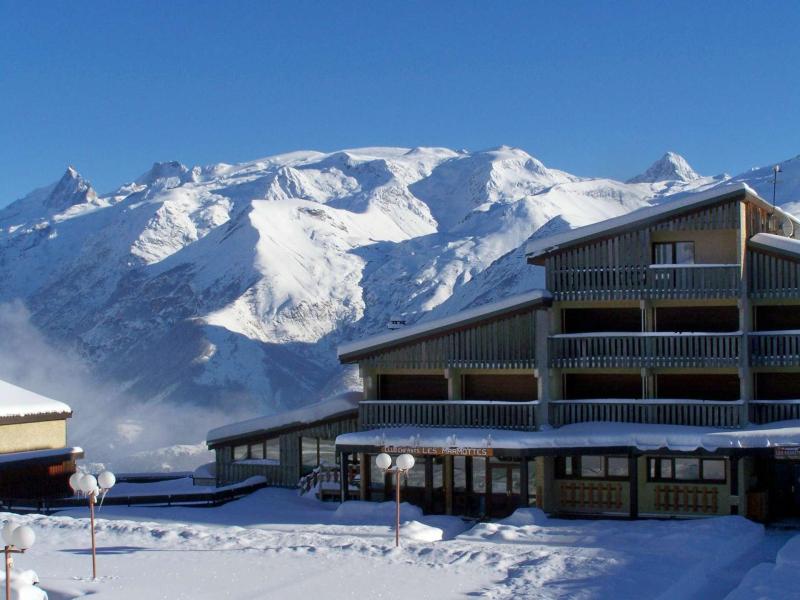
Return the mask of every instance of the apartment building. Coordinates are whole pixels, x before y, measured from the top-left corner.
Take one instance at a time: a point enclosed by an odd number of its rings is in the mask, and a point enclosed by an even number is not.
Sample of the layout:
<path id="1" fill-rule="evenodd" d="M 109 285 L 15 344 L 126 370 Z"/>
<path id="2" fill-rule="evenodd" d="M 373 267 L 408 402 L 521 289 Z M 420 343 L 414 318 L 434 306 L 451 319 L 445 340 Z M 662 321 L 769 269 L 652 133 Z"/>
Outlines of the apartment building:
<path id="1" fill-rule="evenodd" d="M 761 519 L 800 515 L 800 221 L 768 203 L 745 185 L 731 185 L 532 242 L 527 249 L 527 262 L 544 268 L 546 289 L 468 311 L 452 318 L 406 327 L 339 347 L 340 361 L 358 365 L 364 384 L 357 431 L 337 436 L 336 448 L 343 473 L 357 469 L 361 499 L 392 498 L 392 481 L 373 466 L 376 453 L 414 453 L 418 463 L 402 483 L 404 496 L 433 512 L 499 517 L 519 506 L 536 505 L 553 514 L 625 516 L 696 516 L 743 514 Z"/>

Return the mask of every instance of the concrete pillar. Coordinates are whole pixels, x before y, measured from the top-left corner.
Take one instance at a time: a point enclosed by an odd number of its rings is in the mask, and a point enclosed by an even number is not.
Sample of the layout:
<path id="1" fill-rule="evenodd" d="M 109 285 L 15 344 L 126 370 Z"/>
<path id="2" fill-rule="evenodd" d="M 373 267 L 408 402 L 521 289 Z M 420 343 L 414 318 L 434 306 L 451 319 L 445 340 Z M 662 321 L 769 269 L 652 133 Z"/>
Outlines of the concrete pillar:
<path id="1" fill-rule="evenodd" d="M 448 400 L 459 400 L 463 399 L 462 380 L 462 375 L 461 370 L 449 368 L 444 370 L 444 375 L 448 382 Z"/>
<path id="2" fill-rule="evenodd" d="M 752 330 L 752 307 L 749 296 L 748 274 L 750 267 L 747 261 L 747 207 L 745 202 L 741 200 L 739 215 L 739 234 L 737 240 L 738 245 L 737 252 L 741 266 L 740 277 L 740 295 L 738 303 L 739 313 L 739 328 L 742 333 L 740 348 L 739 377 L 740 383 L 740 397 L 743 403 L 740 409 L 740 425 L 745 427 L 749 422 L 749 401 L 753 399 L 753 375 L 750 367 L 749 334 Z"/>
<path id="3" fill-rule="evenodd" d="M 520 506 L 526 509 L 529 505 L 529 465 L 527 457 L 523 457 L 521 461 L 520 468 Z"/>
<path id="4" fill-rule="evenodd" d="M 345 452 L 341 452 L 340 457 L 340 502 L 344 502 L 347 500 L 349 484 L 348 479 L 348 466 L 349 454 Z"/>
<path id="5" fill-rule="evenodd" d="M 535 315 L 535 358 L 537 382 L 537 397 L 539 401 L 535 411 L 535 419 L 536 427 L 539 428 L 543 425 L 549 425 L 549 401 L 551 397 L 551 390 L 549 362 L 549 338 L 552 322 L 549 310 L 536 310 Z"/>
<path id="6" fill-rule="evenodd" d="M 359 471 L 360 479 L 359 500 L 366 501 L 370 499 L 371 475 L 371 471 L 369 461 L 369 455 L 363 452 L 358 454 L 359 460 Z"/>

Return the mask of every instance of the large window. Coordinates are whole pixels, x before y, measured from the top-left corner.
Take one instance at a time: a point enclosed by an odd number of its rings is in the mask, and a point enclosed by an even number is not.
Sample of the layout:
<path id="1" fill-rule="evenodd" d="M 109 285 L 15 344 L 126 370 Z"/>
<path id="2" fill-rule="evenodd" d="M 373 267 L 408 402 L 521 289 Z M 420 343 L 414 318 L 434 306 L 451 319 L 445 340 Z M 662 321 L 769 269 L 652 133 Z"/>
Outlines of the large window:
<path id="1" fill-rule="evenodd" d="M 335 450 L 335 442 L 331 440 L 314 437 L 301 437 L 301 463 L 303 472 L 306 473 L 321 465 L 324 466 L 335 466 L 337 463 L 337 458 Z"/>
<path id="2" fill-rule="evenodd" d="M 679 242 L 661 242 L 653 244 L 653 264 L 695 264 L 695 259 L 694 242 L 687 241 Z"/>
<path id="3" fill-rule="evenodd" d="M 563 479 L 625 479 L 629 478 L 628 457 L 622 456 L 581 455 L 583 456 L 574 456 L 556 457 L 556 477 Z"/>
<path id="4" fill-rule="evenodd" d="M 279 438 L 268 439 L 265 443 L 266 449 L 265 458 L 270 461 L 274 461 L 276 464 L 280 464 L 280 447 Z"/>
<path id="5" fill-rule="evenodd" d="M 724 483 L 726 479 L 726 467 L 724 459 L 711 459 L 688 457 L 675 457 L 657 458 L 648 458 L 648 480 L 652 481 L 699 482 L 707 482 Z"/>
<path id="6" fill-rule="evenodd" d="M 242 460 L 246 460 L 248 457 L 248 445 L 242 445 L 233 447 L 233 461 Z"/>

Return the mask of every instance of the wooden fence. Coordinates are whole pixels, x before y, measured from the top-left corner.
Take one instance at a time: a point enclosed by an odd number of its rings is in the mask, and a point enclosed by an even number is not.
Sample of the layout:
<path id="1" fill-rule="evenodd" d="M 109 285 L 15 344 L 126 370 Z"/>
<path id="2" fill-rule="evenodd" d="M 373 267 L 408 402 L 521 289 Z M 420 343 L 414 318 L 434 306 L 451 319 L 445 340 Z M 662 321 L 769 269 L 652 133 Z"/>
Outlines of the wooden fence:
<path id="1" fill-rule="evenodd" d="M 561 481 L 559 485 L 559 509 L 596 509 L 621 510 L 626 507 L 626 500 L 623 496 L 623 486 L 621 482 Z"/>
<path id="2" fill-rule="evenodd" d="M 716 487 L 683 485 L 656 485 L 654 505 L 656 510 L 661 511 L 691 513 L 718 514 L 718 491 Z"/>

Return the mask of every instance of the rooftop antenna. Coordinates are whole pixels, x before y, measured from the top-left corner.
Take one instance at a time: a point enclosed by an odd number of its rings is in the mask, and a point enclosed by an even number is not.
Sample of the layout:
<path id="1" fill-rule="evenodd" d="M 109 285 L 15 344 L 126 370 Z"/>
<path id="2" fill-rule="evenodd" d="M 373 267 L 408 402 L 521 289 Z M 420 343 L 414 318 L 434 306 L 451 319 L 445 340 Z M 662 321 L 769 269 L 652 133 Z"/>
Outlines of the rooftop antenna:
<path id="1" fill-rule="evenodd" d="M 775 165 L 773 168 L 773 172 L 774 176 L 773 181 L 773 196 L 772 200 L 773 212 L 774 212 L 776 201 L 776 195 L 777 177 L 779 172 L 781 172 L 781 168 L 780 165 Z"/>

